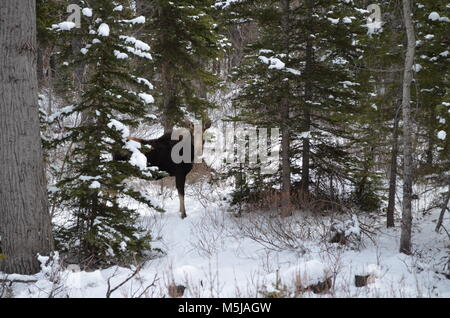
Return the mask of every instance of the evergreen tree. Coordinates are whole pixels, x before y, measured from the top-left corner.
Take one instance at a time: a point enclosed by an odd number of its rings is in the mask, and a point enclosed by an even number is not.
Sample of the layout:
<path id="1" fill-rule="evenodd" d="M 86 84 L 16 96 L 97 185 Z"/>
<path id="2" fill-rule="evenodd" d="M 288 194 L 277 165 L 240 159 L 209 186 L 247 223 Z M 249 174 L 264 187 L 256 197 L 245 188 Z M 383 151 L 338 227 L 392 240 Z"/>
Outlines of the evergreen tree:
<path id="1" fill-rule="evenodd" d="M 244 17 L 250 15 L 251 19 L 258 22 L 260 36 L 258 41 L 250 46 L 244 63 L 235 77 L 244 83 L 235 102 L 240 108 L 239 119 L 251 124 L 265 127 L 275 125 L 282 128 L 284 121 L 280 118 L 281 102 L 287 98 L 289 102 L 289 115 L 286 122 L 290 131 L 289 143 L 291 146 L 290 155 L 295 187 L 300 190 L 302 196 L 308 197 L 311 184 L 315 185 L 314 190 L 316 195 L 339 198 L 338 185 L 344 187 L 353 186 L 358 201 L 362 202 L 367 199 L 368 188 L 360 184 L 362 179 L 367 185 L 368 175 L 372 176 L 373 159 L 371 164 L 367 158 L 353 153 L 356 131 L 348 123 L 357 121 L 363 105 L 360 101 L 364 92 L 363 82 L 365 78 L 360 75 L 357 67 L 363 54 L 361 36 L 366 36 L 367 30 L 362 27 L 367 13 L 348 2 L 313 1 L 291 2 L 288 28 L 283 27 L 283 12 L 280 2 L 274 4 L 270 1 L 256 1 L 232 4 L 229 9 L 241 13 Z M 288 49 L 283 41 L 285 34 L 289 39 Z"/>
<path id="2" fill-rule="evenodd" d="M 171 130 L 174 125 L 183 121 L 189 113 L 204 120 L 208 109 L 214 106 L 207 98 L 207 93 L 217 86 L 217 77 L 211 70 L 211 64 L 229 44 L 219 32 L 219 28 L 214 18 L 214 10 L 212 6 L 213 0 L 181 0 L 177 1 L 159 0 L 138 0 L 140 10 L 150 20 L 141 34 L 151 46 L 154 57 L 153 71 L 145 70 L 145 74 L 152 74 L 158 93 L 156 97 L 156 104 L 160 110 L 165 131 Z"/>
<path id="3" fill-rule="evenodd" d="M 66 133 L 53 143 L 59 146 L 71 143 L 72 149 L 67 174 L 56 186 L 54 195 L 58 196 L 62 207 L 71 211 L 71 218 L 59 232 L 59 249 L 76 252 L 80 262 L 88 260 L 90 265 L 99 265 L 126 260 L 133 255 L 141 255 L 149 246 L 149 235 L 136 224 L 138 216 L 136 209 L 120 203 L 120 199 L 128 197 L 152 207 L 149 196 L 140 192 L 124 181 L 130 176 L 146 179 L 151 178 L 151 172 L 146 169 L 146 158 L 140 150 L 140 144 L 127 140 L 129 133 L 129 127 L 135 127 L 151 116 L 149 104 L 153 103 L 153 97 L 148 93 L 152 86 L 148 80 L 132 74 L 134 56 L 150 60 L 149 45 L 129 35 L 134 26 L 145 23 L 145 17 L 133 17 L 128 1 L 99 0 L 91 3 L 92 7 L 84 7 L 82 11 L 83 17 L 80 30 L 67 32 L 76 26 L 70 22 L 63 22 L 52 27 L 58 34 L 67 36 L 71 39 L 75 38 L 84 45 L 77 55 L 71 55 L 71 48 L 67 48 L 69 56 L 67 67 L 75 66 L 79 63 L 84 63 L 87 68 L 86 82 L 79 101 L 73 105 L 62 109 L 59 114 L 63 118 L 81 116 L 81 123 L 65 126 Z M 111 153 L 120 152 L 124 143 L 124 147 L 133 153 L 130 162 L 111 161 Z"/>
<path id="4" fill-rule="evenodd" d="M 413 92 L 418 103 L 416 118 L 418 129 L 418 146 L 420 169 L 417 177 L 426 178 L 422 181 L 430 181 L 436 189 L 446 189 L 436 199 L 436 206 L 440 206 L 442 211 L 436 228 L 438 231 L 442 223 L 444 214 L 448 208 L 450 192 L 450 137 L 450 107 L 449 72 L 449 61 L 450 57 L 448 35 L 448 26 L 449 18 L 447 17 L 448 5 L 446 1 L 439 0 L 431 2 L 416 3 L 415 10 L 415 19 L 418 39 L 417 44 L 417 57 L 415 66 L 416 76 L 416 88 Z"/>
<path id="5" fill-rule="evenodd" d="M 417 44 L 417 56 L 416 63 L 414 68 L 416 73 L 415 80 L 415 88 L 413 91 L 418 107 L 418 112 L 416 116 L 418 123 L 422 128 L 418 130 L 420 138 L 426 146 L 418 150 L 422 155 L 419 159 L 423 164 L 422 174 L 426 174 L 433 173 L 433 165 L 436 158 L 436 149 L 445 146 L 445 138 L 440 138 L 443 134 L 438 132 L 443 131 L 448 135 L 448 114 L 446 105 L 450 99 L 448 93 L 448 77 L 450 52 L 448 46 L 448 19 L 445 15 L 448 10 L 446 1 L 434 1 L 432 2 L 416 3 L 416 15 L 415 19 L 418 39 Z"/>

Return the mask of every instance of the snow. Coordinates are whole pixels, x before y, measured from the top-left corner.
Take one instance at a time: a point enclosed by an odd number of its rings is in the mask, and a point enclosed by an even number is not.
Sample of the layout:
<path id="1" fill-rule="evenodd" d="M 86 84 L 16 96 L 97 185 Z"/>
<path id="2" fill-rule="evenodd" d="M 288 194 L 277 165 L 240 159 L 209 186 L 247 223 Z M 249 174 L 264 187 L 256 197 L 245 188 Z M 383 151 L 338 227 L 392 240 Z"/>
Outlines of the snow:
<path id="1" fill-rule="evenodd" d="M 436 12 L 431 12 L 428 17 L 429 20 L 435 21 L 440 20 L 440 15 Z"/>
<path id="2" fill-rule="evenodd" d="M 234 3 L 237 3 L 245 0 L 226 0 L 224 1 L 216 1 L 216 4 L 215 2 L 214 7 L 222 9 L 224 9 L 228 7 Z"/>
<path id="3" fill-rule="evenodd" d="M 131 157 L 129 161 L 130 164 L 137 167 L 141 170 L 146 170 L 147 166 L 147 159 L 145 155 L 140 152 L 141 144 L 138 142 L 132 140 L 128 140 L 125 145 L 124 148 L 130 150 L 132 153 Z"/>
<path id="4" fill-rule="evenodd" d="M 222 199 L 230 194 L 231 186 L 225 182 L 216 186 L 207 183 L 189 184 L 186 190 L 186 202 L 188 217 L 182 221 L 178 211 L 178 200 L 175 189 L 165 187 L 162 192 L 160 183 L 145 184 L 145 190 L 156 203 L 168 211 L 162 214 L 151 211 L 133 201 L 123 201 L 126 206 L 139 209 L 143 224 L 152 230 L 152 236 L 158 239 L 152 243 L 152 247 L 162 249 L 165 253 L 147 262 L 137 277 L 122 286 L 110 297 L 132 297 L 139 294 L 156 279 L 155 285 L 145 297 L 168 297 L 168 286 L 173 283 L 188 287 L 182 297 L 262 297 L 261 291 L 277 291 L 277 283 L 293 292 L 300 283 L 303 287 L 321 282 L 328 277 L 333 277 L 335 284 L 333 293 L 317 294 L 307 291 L 300 297 L 450 297 L 450 283 L 440 272 L 447 257 L 448 238 L 445 233 L 434 233 L 435 221 L 439 214 L 437 209 L 424 217 L 421 212 L 414 215 L 413 241 L 415 253 L 410 256 L 399 253 L 400 225 L 392 229 L 378 227 L 374 242 L 366 238 L 360 250 L 347 249 L 335 244 L 329 244 L 320 239 L 320 227 L 330 223 L 332 218 L 321 216 L 319 225 L 312 223 L 313 217 L 302 211 L 286 220 L 287 224 L 298 224 L 306 226 L 312 235 L 310 239 L 299 237 L 304 251 L 284 249 L 277 250 L 266 247 L 245 235 L 243 226 L 253 226 L 257 213 L 244 214 L 240 219 L 230 215 L 228 203 Z M 133 272 L 133 268 L 114 266 L 105 269 L 92 271 L 80 271 L 74 264 L 59 272 L 59 281 L 50 279 L 59 268 L 54 265 L 46 265 L 39 274 L 30 276 L 12 275 L 7 278 L 23 280 L 36 280 L 36 283 L 16 283 L 11 287 L 15 297 L 47 297 L 52 290 L 60 290 L 54 297 L 105 297 L 109 279 L 112 287 L 119 285 Z M 354 286 L 354 275 L 373 275 L 373 282 L 366 287 L 358 288 Z M 138 143 L 131 143 L 132 147 L 140 148 Z M 121 247 L 126 249 L 126 242 L 122 242 Z M 44 256 L 42 263 L 48 263 Z"/>
<path id="5" fill-rule="evenodd" d="M 374 21 L 376 22 L 372 22 L 365 24 L 367 25 L 362 25 L 368 29 L 367 34 L 371 36 L 372 35 L 382 31 L 382 27 L 383 23 L 379 21 Z"/>
<path id="6" fill-rule="evenodd" d="M 55 119 L 59 118 L 61 115 L 65 114 L 69 114 L 73 112 L 75 108 L 74 107 L 73 105 L 68 105 L 70 106 L 65 106 L 56 111 L 51 115 L 48 117 L 47 121 L 48 123 L 52 123 Z"/>
<path id="7" fill-rule="evenodd" d="M 52 27 L 52 29 L 57 30 L 68 31 L 75 27 L 77 25 L 73 22 L 67 21 L 57 24 L 53 24 Z"/>
<path id="8" fill-rule="evenodd" d="M 283 71 L 296 75 L 301 75 L 300 71 L 295 69 L 286 67 L 285 63 L 280 60 L 279 58 L 275 57 L 267 57 L 262 55 L 257 58 L 263 63 L 269 65 L 269 69 L 283 70 Z M 270 50 L 260 50 L 260 53 L 272 53 L 272 51 Z"/>
<path id="9" fill-rule="evenodd" d="M 328 18 L 328 22 L 329 21 L 333 24 L 338 24 L 340 20 L 339 18 L 333 19 L 335 18 Z"/>
<path id="10" fill-rule="evenodd" d="M 144 52 L 140 50 L 135 48 L 136 47 L 130 47 L 128 46 L 124 48 L 129 52 L 137 56 L 145 58 L 151 60 L 152 58 L 151 54 L 147 52 Z"/>
<path id="11" fill-rule="evenodd" d="M 83 15 L 87 16 L 88 17 L 92 17 L 93 13 L 92 9 L 90 8 L 83 8 L 82 11 Z"/>
<path id="12" fill-rule="evenodd" d="M 154 99 L 152 95 L 145 93 L 140 93 L 138 96 L 145 102 L 143 103 L 149 104 L 154 103 Z"/>
<path id="13" fill-rule="evenodd" d="M 437 137 L 441 140 L 445 140 L 447 135 L 445 131 L 443 130 L 442 130 L 438 132 Z"/>
<path id="14" fill-rule="evenodd" d="M 118 12 L 123 11 L 123 5 L 118 5 L 120 6 L 116 6 L 113 10 L 114 11 L 120 11 Z"/>
<path id="15" fill-rule="evenodd" d="M 343 23 L 347 24 L 351 24 L 352 23 L 352 19 L 349 17 L 344 17 L 342 21 L 343 21 Z"/>
<path id="16" fill-rule="evenodd" d="M 140 16 L 133 19 L 127 20 L 121 20 L 119 21 L 123 23 L 138 24 L 144 24 L 146 22 L 146 18 L 144 16 Z"/>
<path id="17" fill-rule="evenodd" d="M 117 120 L 114 119 L 110 120 L 110 121 L 107 126 L 110 128 L 114 128 L 122 133 L 122 138 L 125 139 L 130 136 L 130 132 L 129 130 L 124 124 Z"/>
<path id="18" fill-rule="evenodd" d="M 350 85 L 350 87 L 353 86 L 358 86 L 361 84 L 349 81 L 343 81 L 338 83 L 342 84 L 345 87 L 343 88 L 348 88 Z"/>
<path id="19" fill-rule="evenodd" d="M 414 64 L 412 68 L 415 72 L 420 72 L 423 68 L 421 64 Z"/>
<path id="20" fill-rule="evenodd" d="M 121 52 L 117 50 L 114 50 L 114 54 L 117 59 L 127 59 L 128 57 L 129 56 L 125 53 Z"/>
<path id="21" fill-rule="evenodd" d="M 103 23 L 99 26 L 97 33 L 102 36 L 104 37 L 108 37 L 110 33 L 110 29 L 108 25 L 109 24 Z"/>
<path id="22" fill-rule="evenodd" d="M 154 88 L 152 84 L 147 79 L 139 77 L 136 77 L 135 79 L 137 83 L 142 84 L 146 86 L 150 89 L 153 89 Z"/>
<path id="23" fill-rule="evenodd" d="M 101 185 L 98 181 L 94 181 L 94 183 L 93 181 L 89 187 L 91 189 L 97 189 L 101 187 Z"/>
<path id="24" fill-rule="evenodd" d="M 148 51 L 150 50 L 150 46 L 142 41 L 136 39 L 136 38 L 129 36 L 120 36 L 121 39 L 125 40 L 126 44 L 127 43 L 133 44 L 136 49 L 139 50 L 144 51 Z"/>
<path id="25" fill-rule="evenodd" d="M 317 284 L 321 282 L 325 281 L 330 271 L 325 264 L 318 260 L 314 259 L 313 260 L 302 262 L 297 265 L 281 269 L 278 274 L 278 278 L 282 284 L 286 285 L 291 288 L 295 288 L 297 283 L 301 283 L 302 287 L 306 287 Z M 270 281 L 276 281 L 277 277 L 276 273 L 272 273 L 268 275 L 267 274 L 266 279 Z"/>

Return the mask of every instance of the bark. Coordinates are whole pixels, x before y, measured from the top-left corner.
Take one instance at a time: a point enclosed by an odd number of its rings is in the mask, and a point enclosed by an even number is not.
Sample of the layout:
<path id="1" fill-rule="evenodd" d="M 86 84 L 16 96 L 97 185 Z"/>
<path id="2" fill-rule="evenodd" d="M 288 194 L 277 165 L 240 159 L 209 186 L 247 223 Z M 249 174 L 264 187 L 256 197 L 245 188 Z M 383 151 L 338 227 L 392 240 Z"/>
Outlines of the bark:
<path id="1" fill-rule="evenodd" d="M 445 213 L 450 208 L 448 207 L 450 200 L 450 185 L 449 183 L 448 190 L 448 191 L 443 203 L 441 211 L 435 230 L 437 233 L 442 225 Z"/>
<path id="2" fill-rule="evenodd" d="M 8 273 L 33 274 L 40 270 L 36 254 L 49 255 L 53 246 L 51 231 L 51 222 L 49 213 L 43 155 L 39 130 L 38 107 L 38 91 L 36 57 L 36 9 L 34 0 L 3 0 L 0 12 L 0 164 L 0 227 L 1 249 L 6 258 L 0 262 L 0 271 Z"/>
<path id="3" fill-rule="evenodd" d="M 310 137 L 303 137 L 302 162 L 302 182 L 301 186 L 303 193 L 306 198 L 309 194 L 310 172 Z M 305 75 L 307 80 L 305 84 L 305 101 L 312 101 L 312 87 L 311 82 L 309 79 L 312 73 L 313 61 L 313 45 L 311 37 L 308 35 L 306 47 L 305 71 Z M 309 132 L 311 128 L 311 114 L 309 104 L 305 103 L 304 106 L 303 116 L 304 126 L 304 131 Z M 311 0 L 307 0 L 308 12 L 308 19 L 310 19 L 312 12 L 312 6 L 313 4 Z"/>
<path id="4" fill-rule="evenodd" d="M 396 190 L 397 178 L 398 156 L 398 152 L 399 122 L 399 109 L 395 114 L 392 141 L 392 147 L 391 160 L 390 171 L 389 188 L 389 192 L 387 212 L 387 228 L 395 226 L 394 218 L 395 206 Z"/>
<path id="5" fill-rule="evenodd" d="M 51 55 L 54 47 L 43 44 L 39 44 L 38 47 L 38 56 L 37 65 L 38 83 L 40 87 L 45 88 L 49 88 L 51 81 L 52 74 L 51 69 Z"/>
<path id="6" fill-rule="evenodd" d="M 162 122 L 164 129 L 164 133 L 170 132 L 173 128 L 175 123 L 173 119 L 176 112 L 177 105 L 176 104 L 176 89 L 174 83 L 173 76 L 174 78 L 173 68 L 170 62 L 163 62 L 161 69 L 161 77 L 163 97 L 163 101 Z"/>
<path id="7" fill-rule="evenodd" d="M 289 100 L 286 96 L 282 101 L 281 108 L 281 139 L 282 179 L 281 206 L 281 215 L 285 217 L 291 215 L 291 205 L 290 190 L 291 186 L 290 167 L 290 159 L 289 154 L 290 142 L 289 119 L 289 115 L 290 109 Z M 290 0 L 282 0 L 281 3 L 283 14 L 282 27 L 284 38 L 285 53 L 288 54 L 289 50 L 289 22 Z M 286 95 L 289 89 L 287 86 L 286 91 Z M 289 85 L 287 81 L 285 85 Z"/>
<path id="8" fill-rule="evenodd" d="M 433 152 L 435 144 L 435 131 L 433 127 L 428 127 L 427 136 L 428 137 L 427 144 L 428 142 L 426 153 L 426 162 L 427 166 L 432 166 L 433 164 Z M 431 111 L 430 118 L 430 122 L 433 122 L 436 117 L 436 114 L 434 108 Z"/>
<path id="9" fill-rule="evenodd" d="M 411 254 L 411 239 L 412 217 L 411 207 L 412 193 L 413 162 L 412 157 L 412 146 L 411 99 L 411 86 L 413 75 L 412 69 L 415 55 L 415 33 L 412 19 L 411 4 L 411 0 L 402 0 L 403 8 L 404 21 L 407 37 L 407 47 L 405 61 L 405 65 L 403 81 L 403 96 L 402 100 L 403 122 L 403 154 L 404 158 L 403 169 L 404 178 L 403 189 L 403 207 L 400 246 L 400 252 L 407 254 Z"/>
<path id="10" fill-rule="evenodd" d="M 78 98 L 82 95 L 83 91 L 83 87 L 85 74 L 86 70 L 86 64 L 83 62 L 76 66 L 74 71 L 75 81 L 75 90 Z M 78 54 L 83 47 L 83 45 L 80 38 L 77 38 L 72 40 L 72 51 L 74 55 Z M 79 7 L 83 7 L 81 0 L 70 0 L 70 4 L 75 4 L 81 6 Z M 78 32 L 79 29 L 75 29 L 70 32 Z M 83 114 L 83 122 L 87 115 Z"/>

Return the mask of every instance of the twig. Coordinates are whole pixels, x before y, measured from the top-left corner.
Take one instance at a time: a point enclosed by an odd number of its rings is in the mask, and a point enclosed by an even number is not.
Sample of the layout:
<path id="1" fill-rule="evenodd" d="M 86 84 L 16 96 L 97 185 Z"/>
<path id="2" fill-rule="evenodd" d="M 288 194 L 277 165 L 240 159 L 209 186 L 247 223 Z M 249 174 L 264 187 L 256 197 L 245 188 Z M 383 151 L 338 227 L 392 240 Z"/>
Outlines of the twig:
<path id="1" fill-rule="evenodd" d="M 126 279 L 118 285 L 112 289 L 111 290 L 111 286 L 110 281 L 113 276 L 114 278 L 114 274 L 111 278 L 110 276 L 107 281 L 108 285 L 108 289 L 106 294 L 106 298 L 110 298 L 111 294 L 117 290 L 129 281 L 138 274 L 141 268 L 141 265 L 138 265 L 133 273 Z"/>

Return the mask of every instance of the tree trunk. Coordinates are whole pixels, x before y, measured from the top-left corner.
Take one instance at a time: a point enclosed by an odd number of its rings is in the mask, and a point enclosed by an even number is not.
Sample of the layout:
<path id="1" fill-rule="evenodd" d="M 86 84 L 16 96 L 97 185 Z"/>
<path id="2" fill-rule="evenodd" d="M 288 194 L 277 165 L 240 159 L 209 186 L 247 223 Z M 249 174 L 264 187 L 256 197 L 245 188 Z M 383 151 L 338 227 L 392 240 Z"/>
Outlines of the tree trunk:
<path id="1" fill-rule="evenodd" d="M 433 165 L 433 153 L 435 142 L 435 131 L 433 127 L 431 126 L 432 127 L 428 127 L 427 136 L 428 141 L 426 142 L 428 143 L 426 153 L 426 165 L 429 167 Z M 436 117 L 436 114 L 434 108 L 431 111 L 430 118 L 430 122 L 434 121 Z"/>
<path id="2" fill-rule="evenodd" d="M 175 124 L 176 110 L 177 107 L 176 102 L 176 96 L 173 78 L 173 71 L 172 67 L 169 62 L 163 62 L 161 69 L 161 76 L 163 99 L 162 122 L 164 129 L 164 133 L 170 132 L 173 128 Z"/>
<path id="3" fill-rule="evenodd" d="M 395 227 L 394 216 L 395 207 L 396 189 L 397 178 L 398 156 L 398 147 L 399 127 L 398 129 L 399 123 L 399 110 L 397 110 L 395 115 L 394 122 L 392 141 L 392 147 L 391 160 L 390 171 L 389 190 L 389 194 L 387 212 L 387 227 Z"/>
<path id="4" fill-rule="evenodd" d="M 281 204 L 281 215 L 284 217 L 291 215 L 292 211 L 291 206 L 290 190 L 291 186 L 290 167 L 290 159 L 289 155 L 290 141 L 289 120 L 290 106 L 288 97 L 286 97 L 282 100 L 281 111 L 281 138 L 282 173 L 282 181 Z M 290 0 L 282 0 L 281 5 L 283 14 L 282 27 L 284 38 L 284 46 L 285 52 L 288 57 L 289 49 L 289 22 Z M 286 94 L 289 92 L 288 81 L 286 81 Z"/>
<path id="5" fill-rule="evenodd" d="M 310 137 L 303 137 L 302 160 L 302 172 L 301 187 L 306 200 L 309 194 L 310 170 Z M 306 101 L 312 101 L 312 87 L 309 75 L 314 71 L 312 70 L 313 64 L 313 45 L 311 36 L 308 34 L 307 42 L 306 44 L 305 75 L 306 79 L 304 97 Z M 304 125 L 304 132 L 310 132 L 311 126 L 311 115 L 309 103 L 304 103 L 303 117 Z M 308 0 L 307 3 L 308 12 L 307 12 L 309 23 L 312 27 L 311 15 L 312 17 L 312 8 L 313 4 L 311 0 Z"/>
<path id="6" fill-rule="evenodd" d="M 53 245 L 51 230 L 51 222 L 49 213 L 43 155 L 39 130 L 37 73 L 36 68 L 36 9 L 34 0 L 3 0 L 0 12 L 0 156 L 0 222 L 1 252 L 7 256 L 0 264 L 0 270 L 9 273 L 32 274 L 40 270 L 37 254 L 47 255 L 51 252 Z"/>
<path id="7" fill-rule="evenodd" d="M 411 0 L 402 0 L 403 8 L 404 21 L 407 37 L 407 48 L 405 60 L 405 65 L 403 81 L 403 96 L 402 100 L 403 122 L 403 149 L 404 161 L 403 172 L 404 176 L 403 191 L 403 203 L 402 220 L 400 244 L 400 252 L 407 254 L 411 254 L 411 239 L 412 217 L 411 207 L 412 193 L 412 184 L 413 168 L 412 151 L 411 106 L 411 86 L 413 74 L 412 70 L 415 54 L 415 33 L 412 19 L 411 4 Z"/>
<path id="8" fill-rule="evenodd" d="M 435 230 L 437 233 L 442 225 L 445 213 L 450 208 L 448 207 L 450 200 L 450 183 L 448 186 L 448 191 L 443 203 L 440 215 L 436 226 Z"/>
<path id="9" fill-rule="evenodd" d="M 86 70 L 86 62 L 77 64 L 74 71 L 75 87 L 77 101 L 83 93 L 84 87 L 83 88 L 84 83 L 84 79 Z M 75 37 L 72 41 L 72 53 L 75 55 L 79 54 L 80 51 L 83 47 L 83 43 L 82 45 L 81 40 L 79 37 Z M 81 0 L 70 0 L 69 4 L 75 4 L 81 7 L 83 7 Z M 85 112 L 82 116 L 82 121 L 87 120 L 88 116 Z M 80 32 L 79 29 L 74 28 L 71 32 Z"/>

